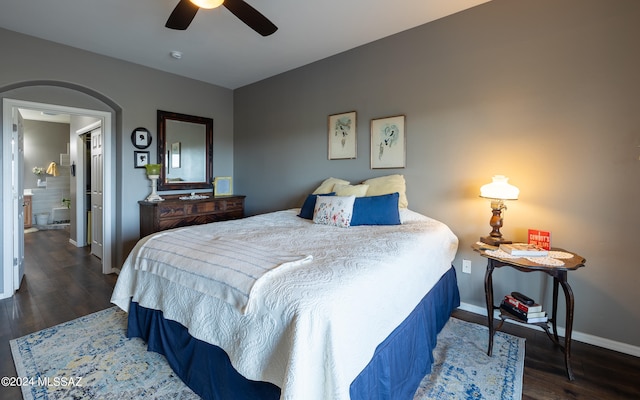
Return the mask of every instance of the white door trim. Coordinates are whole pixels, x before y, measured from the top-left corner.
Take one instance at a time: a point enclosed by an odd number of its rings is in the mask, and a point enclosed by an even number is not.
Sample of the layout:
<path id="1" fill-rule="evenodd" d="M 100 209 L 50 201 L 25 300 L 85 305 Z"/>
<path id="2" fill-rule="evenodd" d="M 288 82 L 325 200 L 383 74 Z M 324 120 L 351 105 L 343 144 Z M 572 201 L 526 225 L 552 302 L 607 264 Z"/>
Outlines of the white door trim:
<path id="1" fill-rule="evenodd" d="M 102 262 L 102 272 L 106 274 L 118 271 L 113 265 L 115 231 L 114 231 L 116 219 L 115 210 L 115 185 L 116 167 L 115 162 L 116 158 L 115 139 L 113 128 L 112 114 L 109 112 L 72 107 L 4 98 L 3 103 L 3 132 L 11 132 L 12 127 L 11 112 L 12 108 L 26 108 L 47 111 L 56 111 L 63 113 L 96 117 L 102 120 L 104 136 L 104 152 L 108 155 L 104 160 L 103 182 L 105 190 L 103 214 L 104 221 L 103 226 L 103 236 L 104 252 Z M 2 201 L 3 227 L 2 262 L 3 286 L 0 299 L 13 296 L 13 269 L 13 241 L 6 240 L 12 236 L 14 216 L 12 202 Z M 12 199 L 11 177 L 11 135 L 3 133 L 2 160 L 2 199 Z"/>

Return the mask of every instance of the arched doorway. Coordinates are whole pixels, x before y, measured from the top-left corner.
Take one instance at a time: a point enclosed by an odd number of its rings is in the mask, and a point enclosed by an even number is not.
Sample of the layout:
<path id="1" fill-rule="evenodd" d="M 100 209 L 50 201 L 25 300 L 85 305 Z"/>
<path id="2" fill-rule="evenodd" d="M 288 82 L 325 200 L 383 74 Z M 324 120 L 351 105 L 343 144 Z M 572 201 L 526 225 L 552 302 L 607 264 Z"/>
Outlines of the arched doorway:
<path id="1" fill-rule="evenodd" d="M 12 175 L 12 133 L 13 127 L 12 110 L 20 107 L 42 109 L 76 115 L 87 115 L 101 120 L 104 133 L 104 163 L 103 182 L 104 186 L 103 225 L 102 231 L 103 243 L 102 270 L 104 274 L 118 271 L 113 265 L 115 252 L 116 202 L 116 124 L 120 109 L 113 101 L 90 89 L 64 82 L 38 82 L 25 82 L 0 89 L 0 95 L 3 99 L 2 148 L 2 181 L 2 212 L 1 217 L 3 250 L 2 265 L 2 281 L 0 298 L 11 297 L 15 290 L 16 274 L 20 273 L 16 261 L 19 257 L 15 252 L 13 243 L 16 239 L 12 233 L 16 217 L 14 213 L 13 200 L 15 189 L 12 183 L 15 179 Z M 71 151 L 77 155 L 77 149 Z"/>

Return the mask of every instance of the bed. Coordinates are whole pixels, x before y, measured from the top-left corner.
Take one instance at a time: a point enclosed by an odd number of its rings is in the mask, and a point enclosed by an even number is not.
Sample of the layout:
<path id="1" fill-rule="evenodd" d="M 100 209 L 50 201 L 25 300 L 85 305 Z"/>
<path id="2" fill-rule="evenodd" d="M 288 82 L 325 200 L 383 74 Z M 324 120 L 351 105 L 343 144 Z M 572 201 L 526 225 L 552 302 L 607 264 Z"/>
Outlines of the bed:
<path id="1" fill-rule="evenodd" d="M 400 225 L 362 225 L 343 228 L 300 217 L 302 209 L 291 209 L 235 220 L 175 229 L 158 233 L 140 240 L 125 261 L 112 296 L 112 302 L 129 313 L 128 336 L 145 339 L 149 349 L 163 354 L 180 378 L 204 399 L 411 399 L 422 377 L 429 372 L 437 335 L 460 302 L 455 273 L 451 265 L 459 241 L 445 224 L 402 207 L 399 212 Z"/>

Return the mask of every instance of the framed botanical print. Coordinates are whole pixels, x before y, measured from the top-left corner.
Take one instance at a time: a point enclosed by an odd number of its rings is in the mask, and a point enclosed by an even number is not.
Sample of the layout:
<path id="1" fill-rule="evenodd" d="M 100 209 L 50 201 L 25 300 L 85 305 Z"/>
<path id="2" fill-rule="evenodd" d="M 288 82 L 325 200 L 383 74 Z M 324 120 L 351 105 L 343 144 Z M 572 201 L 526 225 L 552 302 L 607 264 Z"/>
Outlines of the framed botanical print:
<path id="1" fill-rule="evenodd" d="M 406 148 L 405 115 L 396 116 L 376 119 L 371 119 L 371 169 L 396 168 L 405 168 Z"/>
<path id="2" fill-rule="evenodd" d="M 337 159 L 355 159 L 357 155 L 356 126 L 356 112 L 353 111 L 339 114 L 329 115 L 328 120 L 328 159 L 332 160 Z"/>

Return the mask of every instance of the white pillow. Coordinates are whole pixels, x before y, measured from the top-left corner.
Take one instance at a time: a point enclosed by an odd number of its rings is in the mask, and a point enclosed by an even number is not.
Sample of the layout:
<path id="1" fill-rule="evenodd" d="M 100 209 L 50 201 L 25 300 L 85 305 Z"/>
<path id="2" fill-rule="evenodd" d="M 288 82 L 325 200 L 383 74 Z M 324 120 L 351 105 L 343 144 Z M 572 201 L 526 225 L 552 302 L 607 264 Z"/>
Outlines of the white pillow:
<path id="1" fill-rule="evenodd" d="M 361 183 L 369 185 L 366 196 L 374 196 L 388 194 L 398 192 L 399 194 L 399 208 L 408 208 L 408 201 L 406 195 L 406 183 L 403 175 L 388 175 L 390 176 L 385 176 L 366 180 Z"/>
<path id="2" fill-rule="evenodd" d="M 316 200 L 316 204 L 314 209 L 313 222 L 317 224 L 321 224 L 340 227 L 349 227 L 351 221 L 355 196 L 318 196 Z"/>
<path id="3" fill-rule="evenodd" d="M 355 185 L 335 184 L 333 188 L 333 193 L 334 191 L 336 196 L 350 196 L 352 195 L 356 197 L 362 197 L 366 196 L 369 186 L 363 184 Z"/>
<path id="4" fill-rule="evenodd" d="M 337 184 L 341 184 L 348 185 L 351 183 L 348 181 L 336 178 L 330 177 L 323 181 L 320 186 L 313 191 L 312 194 L 325 194 L 333 192 L 334 185 Z"/>

